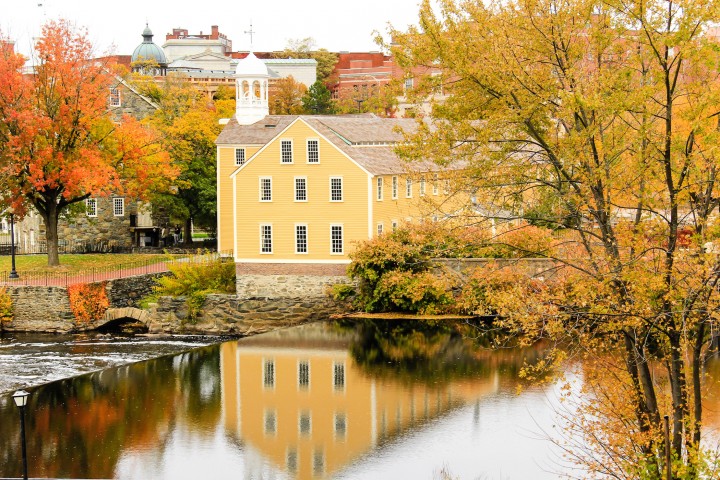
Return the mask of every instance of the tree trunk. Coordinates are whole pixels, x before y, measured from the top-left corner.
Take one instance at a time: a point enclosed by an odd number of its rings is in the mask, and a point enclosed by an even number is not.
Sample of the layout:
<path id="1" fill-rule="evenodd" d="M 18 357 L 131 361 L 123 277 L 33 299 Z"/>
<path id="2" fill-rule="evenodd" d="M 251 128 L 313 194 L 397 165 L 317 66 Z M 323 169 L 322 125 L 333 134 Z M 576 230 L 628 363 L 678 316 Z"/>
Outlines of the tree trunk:
<path id="1" fill-rule="evenodd" d="M 193 243 L 192 238 L 192 219 L 190 218 L 186 220 L 184 224 L 183 243 L 184 246 L 192 246 Z"/>
<path id="2" fill-rule="evenodd" d="M 56 266 L 60 265 L 58 247 L 58 225 L 59 209 L 53 200 L 47 204 L 47 212 L 41 212 L 46 228 L 46 239 L 47 245 L 48 265 L 51 266 Z"/>

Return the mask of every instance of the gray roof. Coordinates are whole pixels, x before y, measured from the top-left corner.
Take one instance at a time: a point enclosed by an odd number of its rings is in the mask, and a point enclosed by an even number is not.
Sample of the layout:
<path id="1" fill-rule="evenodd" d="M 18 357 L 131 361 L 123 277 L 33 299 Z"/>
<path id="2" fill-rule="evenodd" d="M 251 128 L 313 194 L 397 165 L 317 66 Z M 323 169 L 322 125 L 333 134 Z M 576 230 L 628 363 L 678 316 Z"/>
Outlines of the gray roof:
<path id="1" fill-rule="evenodd" d="M 217 139 L 215 144 L 263 145 L 271 141 L 296 119 L 301 118 L 356 162 L 372 174 L 380 175 L 407 172 L 409 168 L 408 164 L 400 159 L 395 152 L 395 146 L 404 139 L 398 129 L 411 132 L 416 130 L 416 120 L 403 118 L 383 118 L 370 114 L 342 115 L 320 116 L 305 115 L 299 116 L 288 115 L 268 116 L 252 125 L 242 126 L 233 118 L 225 127 Z M 413 163 L 413 170 L 435 170 L 439 168 L 430 162 Z"/>

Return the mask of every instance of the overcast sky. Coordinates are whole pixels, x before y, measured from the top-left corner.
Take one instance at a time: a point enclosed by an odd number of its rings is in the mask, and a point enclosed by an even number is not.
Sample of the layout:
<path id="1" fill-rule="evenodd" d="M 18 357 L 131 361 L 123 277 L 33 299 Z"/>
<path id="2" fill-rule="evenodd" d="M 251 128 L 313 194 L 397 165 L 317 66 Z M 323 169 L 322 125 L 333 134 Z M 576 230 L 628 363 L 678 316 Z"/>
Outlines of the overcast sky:
<path id="1" fill-rule="evenodd" d="M 315 38 L 317 47 L 335 51 L 365 51 L 380 50 L 373 40 L 373 29 L 386 34 L 388 22 L 401 30 L 416 22 L 419 0 L 364 0 L 360 2 L 345 2 L 341 0 L 233 0 L 134 0 L 114 1 L 92 0 L 2 0 L 2 13 L 0 17 L 0 30 L 16 41 L 17 50 L 28 55 L 32 37 L 37 36 L 41 25 L 48 19 L 66 18 L 87 29 L 99 55 L 114 47 L 114 54 L 130 54 L 142 40 L 141 34 L 147 21 L 154 34 L 154 42 L 161 46 L 173 28 L 186 28 L 190 34 L 209 33 L 211 25 L 218 25 L 220 32 L 226 34 L 233 43 L 233 50 L 246 50 L 250 48 L 250 38 L 243 32 L 249 30 L 251 20 L 255 33 L 253 39 L 255 51 L 269 51 L 283 49 L 289 39 Z"/>

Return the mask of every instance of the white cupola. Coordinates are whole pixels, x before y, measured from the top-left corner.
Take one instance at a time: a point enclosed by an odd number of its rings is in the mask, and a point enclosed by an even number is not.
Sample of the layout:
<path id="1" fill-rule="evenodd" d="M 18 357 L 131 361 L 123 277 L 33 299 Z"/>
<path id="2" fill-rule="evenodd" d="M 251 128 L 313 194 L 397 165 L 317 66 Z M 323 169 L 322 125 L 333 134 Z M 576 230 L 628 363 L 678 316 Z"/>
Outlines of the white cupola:
<path id="1" fill-rule="evenodd" d="M 236 119 L 239 125 L 250 125 L 260 120 L 269 114 L 268 93 L 268 81 L 270 76 L 267 67 L 264 62 L 256 57 L 251 51 L 248 56 L 238 62 L 235 73 L 236 85 Z"/>

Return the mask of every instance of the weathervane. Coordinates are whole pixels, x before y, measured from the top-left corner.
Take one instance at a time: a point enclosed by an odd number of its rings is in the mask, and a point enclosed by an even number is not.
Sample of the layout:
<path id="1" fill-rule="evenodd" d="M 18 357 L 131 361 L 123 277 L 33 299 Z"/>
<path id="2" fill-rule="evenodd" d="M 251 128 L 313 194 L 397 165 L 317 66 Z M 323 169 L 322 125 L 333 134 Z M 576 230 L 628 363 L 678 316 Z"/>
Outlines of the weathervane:
<path id="1" fill-rule="evenodd" d="M 251 51 L 253 48 L 253 34 L 256 33 L 253 29 L 252 21 L 251 19 L 250 26 L 250 30 L 246 31 L 244 31 L 245 34 L 249 34 L 250 36 L 250 43 Z"/>

